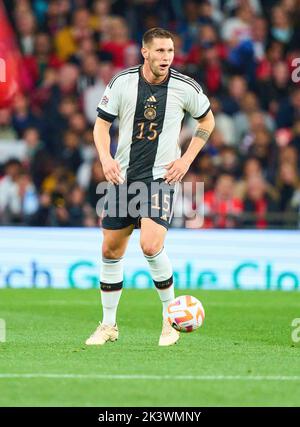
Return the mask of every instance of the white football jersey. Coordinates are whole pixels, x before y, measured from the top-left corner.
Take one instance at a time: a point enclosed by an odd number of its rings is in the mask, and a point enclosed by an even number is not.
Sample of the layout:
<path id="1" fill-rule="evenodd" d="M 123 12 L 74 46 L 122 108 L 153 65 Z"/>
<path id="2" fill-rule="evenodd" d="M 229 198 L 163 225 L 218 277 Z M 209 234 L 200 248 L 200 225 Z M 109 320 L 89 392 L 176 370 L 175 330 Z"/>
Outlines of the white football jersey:
<path id="1" fill-rule="evenodd" d="M 143 181 L 147 182 L 162 178 L 166 172 L 165 165 L 181 157 L 181 152 L 178 141 L 183 119 L 186 111 L 190 113 L 195 119 L 199 119 L 207 114 L 210 109 L 210 104 L 208 99 L 197 82 L 191 78 L 171 68 L 165 81 L 159 84 L 151 84 L 144 79 L 141 70 L 142 64 L 120 72 L 108 84 L 97 109 L 99 117 L 111 123 L 117 116 L 119 120 L 119 135 L 117 151 L 115 157 L 120 163 L 122 176 L 129 182 L 136 181 Z"/>

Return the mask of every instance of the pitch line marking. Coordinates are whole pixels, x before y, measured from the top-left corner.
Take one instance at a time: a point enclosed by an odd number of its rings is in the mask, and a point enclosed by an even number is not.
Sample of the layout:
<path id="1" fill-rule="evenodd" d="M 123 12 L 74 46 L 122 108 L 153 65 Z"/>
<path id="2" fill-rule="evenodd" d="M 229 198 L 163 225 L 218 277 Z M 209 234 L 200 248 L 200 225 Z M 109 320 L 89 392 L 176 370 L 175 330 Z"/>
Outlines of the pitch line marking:
<path id="1" fill-rule="evenodd" d="M 236 375 L 237 376 L 231 375 L 228 376 L 224 375 L 176 375 L 173 376 L 169 375 L 146 375 L 106 374 L 73 374 L 29 373 L 21 374 L 13 373 L 1 374 L 0 372 L 0 379 L 33 379 L 37 378 L 54 379 L 70 379 L 115 380 L 170 380 L 179 381 L 183 380 L 200 381 L 233 381 L 237 380 L 246 381 L 300 381 L 300 376 L 269 375 L 248 376 Z"/>

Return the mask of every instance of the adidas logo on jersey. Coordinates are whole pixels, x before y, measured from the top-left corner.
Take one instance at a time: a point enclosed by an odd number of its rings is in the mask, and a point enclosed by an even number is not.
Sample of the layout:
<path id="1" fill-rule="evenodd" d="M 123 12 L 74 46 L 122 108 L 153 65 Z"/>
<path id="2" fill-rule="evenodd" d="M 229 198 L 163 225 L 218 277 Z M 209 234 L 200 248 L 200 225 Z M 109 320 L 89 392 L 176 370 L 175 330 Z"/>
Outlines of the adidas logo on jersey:
<path id="1" fill-rule="evenodd" d="M 147 100 L 147 102 L 157 102 L 156 98 L 154 97 L 156 96 L 150 96 Z"/>

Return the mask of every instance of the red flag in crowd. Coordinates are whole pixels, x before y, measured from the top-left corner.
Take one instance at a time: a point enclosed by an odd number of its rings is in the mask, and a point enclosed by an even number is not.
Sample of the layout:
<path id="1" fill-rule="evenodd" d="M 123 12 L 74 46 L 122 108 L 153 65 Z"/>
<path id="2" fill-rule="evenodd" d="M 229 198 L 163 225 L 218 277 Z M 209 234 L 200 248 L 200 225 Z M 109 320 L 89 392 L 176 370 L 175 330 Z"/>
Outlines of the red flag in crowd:
<path id="1" fill-rule="evenodd" d="M 15 94 L 19 88 L 20 55 L 15 39 L 15 36 L 8 19 L 2 0 L 0 0 L 0 76 L 0 108 L 9 106 Z"/>

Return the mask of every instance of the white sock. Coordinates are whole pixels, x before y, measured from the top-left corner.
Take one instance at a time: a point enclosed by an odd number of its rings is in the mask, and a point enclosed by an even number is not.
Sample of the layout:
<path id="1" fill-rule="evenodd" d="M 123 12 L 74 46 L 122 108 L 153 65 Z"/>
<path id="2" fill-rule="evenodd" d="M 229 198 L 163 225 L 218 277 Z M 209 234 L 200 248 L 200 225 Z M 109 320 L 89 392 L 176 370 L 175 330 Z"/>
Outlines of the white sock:
<path id="1" fill-rule="evenodd" d="M 163 317 L 166 317 L 167 313 L 167 308 L 169 304 L 175 297 L 172 272 L 172 266 L 164 248 L 164 246 L 158 253 L 152 256 L 144 255 L 148 262 L 151 275 L 160 298 L 162 302 L 163 308 Z"/>
<path id="2" fill-rule="evenodd" d="M 103 318 L 102 323 L 107 325 L 114 326 L 116 325 L 116 320 L 117 310 L 119 302 L 122 293 L 122 289 L 118 291 L 111 291 L 109 292 L 101 291 L 101 297 L 103 312 Z"/>
<path id="3" fill-rule="evenodd" d="M 116 320 L 117 310 L 122 291 L 123 281 L 123 259 L 110 259 L 102 258 L 100 278 L 101 293 L 101 297 L 103 312 L 103 318 L 102 323 L 108 325 L 114 326 L 116 324 Z"/>
<path id="4" fill-rule="evenodd" d="M 165 289 L 160 289 L 156 288 L 160 298 L 162 302 L 163 308 L 163 313 L 162 313 L 164 318 L 167 317 L 167 310 L 168 306 L 173 299 L 175 298 L 174 285 L 172 284 L 169 288 Z"/>

